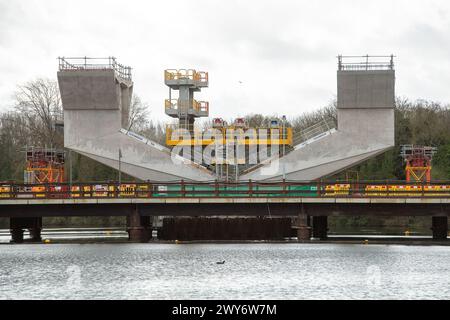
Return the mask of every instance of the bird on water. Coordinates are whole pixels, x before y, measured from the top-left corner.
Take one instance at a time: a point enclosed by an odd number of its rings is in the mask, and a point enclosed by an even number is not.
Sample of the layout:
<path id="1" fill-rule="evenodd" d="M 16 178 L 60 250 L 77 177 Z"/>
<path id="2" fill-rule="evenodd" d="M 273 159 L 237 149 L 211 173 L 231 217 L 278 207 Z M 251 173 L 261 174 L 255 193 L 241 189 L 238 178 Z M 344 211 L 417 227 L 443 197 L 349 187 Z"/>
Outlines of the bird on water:
<path id="1" fill-rule="evenodd" d="M 221 261 L 216 262 L 216 264 L 224 264 L 225 262 L 225 260 Z"/>

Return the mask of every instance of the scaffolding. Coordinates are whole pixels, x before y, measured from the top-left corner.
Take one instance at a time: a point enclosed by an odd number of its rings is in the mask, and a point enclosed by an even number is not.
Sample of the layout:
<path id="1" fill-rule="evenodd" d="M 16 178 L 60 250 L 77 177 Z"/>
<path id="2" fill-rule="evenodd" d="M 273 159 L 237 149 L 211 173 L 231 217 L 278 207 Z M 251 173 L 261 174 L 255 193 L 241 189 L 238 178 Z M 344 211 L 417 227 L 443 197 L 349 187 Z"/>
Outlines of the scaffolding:
<path id="1" fill-rule="evenodd" d="M 199 117 L 208 117 L 209 113 L 209 103 L 206 101 L 196 101 L 194 98 L 194 93 L 208 87 L 208 73 L 203 71 L 197 71 L 193 69 L 168 69 L 164 71 L 164 77 L 165 83 L 169 88 L 169 97 L 165 101 L 165 113 L 171 117 L 177 118 L 179 127 L 187 130 L 193 133 L 195 119 Z M 173 90 L 178 91 L 178 98 L 173 98 L 172 93 Z"/>
<path id="2" fill-rule="evenodd" d="M 432 165 L 431 165 L 433 156 L 437 151 L 436 147 L 427 146 L 411 145 L 402 145 L 400 155 L 406 163 L 405 172 L 406 170 L 406 182 L 424 182 L 429 183 L 431 180 L 431 173 Z"/>
<path id="3" fill-rule="evenodd" d="M 51 148 L 45 148 L 27 147 L 25 151 L 26 157 L 26 169 L 24 173 L 24 182 L 30 184 L 53 183 L 59 183 L 64 182 L 64 173 L 65 153 L 64 151 Z"/>

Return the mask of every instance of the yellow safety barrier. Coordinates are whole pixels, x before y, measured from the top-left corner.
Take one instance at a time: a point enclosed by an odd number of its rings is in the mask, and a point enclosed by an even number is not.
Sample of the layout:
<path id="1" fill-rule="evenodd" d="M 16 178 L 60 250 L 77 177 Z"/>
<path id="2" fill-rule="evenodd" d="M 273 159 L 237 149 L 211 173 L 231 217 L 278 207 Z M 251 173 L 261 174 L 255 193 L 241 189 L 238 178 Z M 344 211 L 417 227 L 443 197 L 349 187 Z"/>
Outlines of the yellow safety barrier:
<path id="1" fill-rule="evenodd" d="M 350 184 L 336 184 L 332 185 L 326 185 L 325 188 L 325 196 L 347 195 L 349 195 L 350 189 Z"/>
<path id="2" fill-rule="evenodd" d="M 32 192 L 34 197 L 37 198 L 45 198 L 46 196 L 45 191 L 46 193 L 46 189 L 45 186 L 34 186 L 31 188 L 31 192 Z"/>
<path id="3" fill-rule="evenodd" d="M 95 197 L 103 197 L 114 196 L 108 191 L 114 191 L 114 189 L 111 190 L 110 186 L 106 184 L 102 184 L 104 185 L 93 185 L 92 188 L 92 196 Z"/>
<path id="4" fill-rule="evenodd" d="M 446 185 L 426 185 L 423 187 L 424 191 L 424 196 L 449 196 L 450 194 L 450 186 Z"/>
<path id="5" fill-rule="evenodd" d="M 385 185 L 367 185 L 365 188 L 365 192 L 366 196 L 386 196 L 387 194 L 387 186 Z"/>
<path id="6" fill-rule="evenodd" d="M 0 186 L 0 198 L 10 198 L 12 195 L 11 191 L 11 186 L 7 186 L 3 185 L 5 186 Z"/>
<path id="7" fill-rule="evenodd" d="M 72 186 L 71 189 L 71 195 L 72 197 L 76 197 L 76 198 L 81 196 L 80 190 L 80 186 Z"/>
<path id="8" fill-rule="evenodd" d="M 389 185 L 389 196 L 420 196 L 422 193 L 422 186 L 416 185 Z"/>

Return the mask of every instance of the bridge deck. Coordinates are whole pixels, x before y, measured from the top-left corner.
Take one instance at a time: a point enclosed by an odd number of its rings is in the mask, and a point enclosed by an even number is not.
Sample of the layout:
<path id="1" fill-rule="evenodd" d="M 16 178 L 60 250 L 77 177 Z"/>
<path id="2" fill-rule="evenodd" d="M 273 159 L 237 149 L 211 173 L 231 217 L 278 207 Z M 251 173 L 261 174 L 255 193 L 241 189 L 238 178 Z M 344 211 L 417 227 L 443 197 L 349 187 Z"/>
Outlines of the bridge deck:
<path id="1" fill-rule="evenodd" d="M 295 203 L 299 204 L 303 203 L 308 204 L 450 204 L 450 197 L 445 198 L 441 197 L 383 197 L 328 197 L 324 198 L 310 197 L 248 197 L 226 198 L 185 197 L 183 198 L 90 198 L 50 199 L 0 199 L 0 206 L 5 205 L 54 205 L 101 204 L 219 204 L 272 203 Z"/>

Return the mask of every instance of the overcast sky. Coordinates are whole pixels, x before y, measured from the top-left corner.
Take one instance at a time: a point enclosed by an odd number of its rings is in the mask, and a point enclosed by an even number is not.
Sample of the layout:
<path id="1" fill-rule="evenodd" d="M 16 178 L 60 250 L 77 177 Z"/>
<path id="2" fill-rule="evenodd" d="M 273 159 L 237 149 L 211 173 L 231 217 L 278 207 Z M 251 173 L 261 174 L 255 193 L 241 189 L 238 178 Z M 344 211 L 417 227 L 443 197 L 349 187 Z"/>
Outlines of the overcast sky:
<path id="1" fill-rule="evenodd" d="M 167 68 L 192 68 L 209 72 L 210 86 L 199 94 L 197 100 L 210 100 L 210 116 L 228 118 L 253 113 L 260 113 L 292 116 L 327 105 L 336 95 L 336 55 L 396 54 L 396 95 L 414 99 L 421 98 L 450 103 L 450 1 L 342 1 L 260 1 L 205 0 L 155 1 L 94 1 L 0 0 L 0 111 L 12 106 L 12 95 L 16 85 L 40 77 L 56 78 L 57 56 L 116 56 L 119 62 L 133 67 L 134 91 L 150 105 L 152 119 L 169 120 L 163 113 L 164 99 L 168 97 L 168 90 L 163 81 L 163 70 Z"/>

